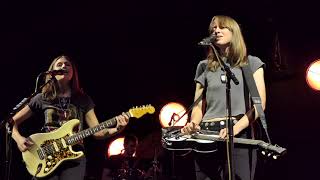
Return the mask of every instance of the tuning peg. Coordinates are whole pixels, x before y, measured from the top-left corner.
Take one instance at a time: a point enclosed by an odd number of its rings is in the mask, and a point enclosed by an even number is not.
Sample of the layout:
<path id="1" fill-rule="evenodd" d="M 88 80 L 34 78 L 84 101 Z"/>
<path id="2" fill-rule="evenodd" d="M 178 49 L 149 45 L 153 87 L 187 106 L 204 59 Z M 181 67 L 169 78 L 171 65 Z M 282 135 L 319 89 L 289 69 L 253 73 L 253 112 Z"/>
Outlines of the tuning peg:
<path id="1" fill-rule="evenodd" d="M 273 153 L 268 153 L 267 155 L 269 158 L 272 154 Z"/>
<path id="2" fill-rule="evenodd" d="M 262 156 L 263 155 L 266 155 L 266 151 L 261 151 Z"/>
<path id="3" fill-rule="evenodd" d="M 271 157 L 275 160 L 278 159 L 278 155 L 274 155 Z"/>

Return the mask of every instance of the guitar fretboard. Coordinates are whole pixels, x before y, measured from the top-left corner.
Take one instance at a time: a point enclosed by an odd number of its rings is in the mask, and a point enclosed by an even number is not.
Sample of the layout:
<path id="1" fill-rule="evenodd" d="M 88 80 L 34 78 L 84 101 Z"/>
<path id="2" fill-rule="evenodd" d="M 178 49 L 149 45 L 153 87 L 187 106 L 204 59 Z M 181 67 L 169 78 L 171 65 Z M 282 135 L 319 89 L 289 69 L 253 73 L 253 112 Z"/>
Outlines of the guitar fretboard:
<path id="1" fill-rule="evenodd" d="M 234 138 L 234 143 L 241 144 L 251 145 L 256 146 L 262 147 L 264 149 L 273 151 L 279 153 L 277 154 L 282 154 L 286 153 L 286 149 L 281 147 L 270 144 L 265 142 L 261 140 L 257 140 L 241 138 Z M 208 135 L 200 134 L 196 134 L 192 136 L 193 138 L 200 139 L 216 141 L 226 141 L 226 139 L 223 139 L 218 136 L 220 135 Z"/>
<path id="2" fill-rule="evenodd" d="M 83 140 L 83 139 L 92 135 L 97 132 L 102 130 L 116 125 L 117 123 L 116 118 L 112 118 L 108 120 L 104 122 L 103 122 L 96 126 L 79 132 L 65 139 L 67 144 L 69 145 L 73 145 L 78 143 Z"/>

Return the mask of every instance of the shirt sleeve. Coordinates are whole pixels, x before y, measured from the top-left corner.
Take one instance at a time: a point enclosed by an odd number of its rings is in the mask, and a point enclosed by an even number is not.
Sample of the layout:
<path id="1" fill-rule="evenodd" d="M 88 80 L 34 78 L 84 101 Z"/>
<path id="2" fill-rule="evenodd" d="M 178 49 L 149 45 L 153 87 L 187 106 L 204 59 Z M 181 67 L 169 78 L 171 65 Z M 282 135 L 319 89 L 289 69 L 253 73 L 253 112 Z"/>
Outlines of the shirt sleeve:
<path id="1" fill-rule="evenodd" d="M 204 73 L 206 69 L 207 65 L 207 60 L 203 60 L 199 62 L 197 66 L 196 72 L 194 80 L 196 83 L 200 83 L 203 87 L 205 84 L 205 73 Z"/>
<path id="2" fill-rule="evenodd" d="M 89 95 L 86 94 L 82 97 L 84 98 L 82 102 L 83 102 L 82 106 L 84 113 L 88 113 L 87 112 L 95 107 L 95 105 L 92 99 Z"/>
<path id="3" fill-rule="evenodd" d="M 265 67 L 265 63 L 264 62 L 263 63 L 261 59 L 255 56 L 248 56 L 248 59 L 250 67 L 253 73 L 257 71 L 258 69 L 262 67 L 263 68 Z"/>
<path id="4" fill-rule="evenodd" d="M 29 103 L 28 104 L 28 105 L 32 111 L 33 112 L 39 112 L 42 108 L 42 93 L 40 93 L 38 94 L 32 98 L 31 99 Z"/>

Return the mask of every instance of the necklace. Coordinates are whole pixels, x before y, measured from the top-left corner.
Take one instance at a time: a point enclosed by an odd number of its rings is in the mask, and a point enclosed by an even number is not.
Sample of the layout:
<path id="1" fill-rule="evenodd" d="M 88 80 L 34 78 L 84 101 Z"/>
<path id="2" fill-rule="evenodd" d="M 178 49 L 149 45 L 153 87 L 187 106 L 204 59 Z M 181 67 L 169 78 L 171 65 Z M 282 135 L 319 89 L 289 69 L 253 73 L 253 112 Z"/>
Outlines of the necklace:
<path id="1" fill-rule="evenodd" d="M 67 118 L 67 114 L 69 110 L 70 102 L 70 97 L 59 97 L 58 100 L 59 98 L 59 103 L 60 109 L 63 113 L 63 115 L 65 119 Z"/>

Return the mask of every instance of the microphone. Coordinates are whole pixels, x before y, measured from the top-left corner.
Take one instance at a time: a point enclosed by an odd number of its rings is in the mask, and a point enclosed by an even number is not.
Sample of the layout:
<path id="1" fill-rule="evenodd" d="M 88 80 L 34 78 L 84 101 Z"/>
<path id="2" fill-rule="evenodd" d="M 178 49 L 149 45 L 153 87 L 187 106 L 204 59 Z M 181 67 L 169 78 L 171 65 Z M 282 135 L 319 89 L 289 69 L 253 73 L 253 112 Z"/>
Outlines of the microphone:
<path id="1" fill-rule="evenodd" d="M 210 36 L 203 39 L 198 43 L 198 45 L 202 45 L 207 46 L 209 45 L 215 40 L 216 36 L 215 34 L 211 34 Z"/>
<path id="2" fill-rule="evenodd" d="M 53 76 L 58 75 L 63 75 L 63 74 L 68 72 L 69 71 L 62 69 L 58 69 L 60 70 L 52 70 L 43 72 L 42 74 L 46 74 L 45 75 L 49 74 Z"/>

